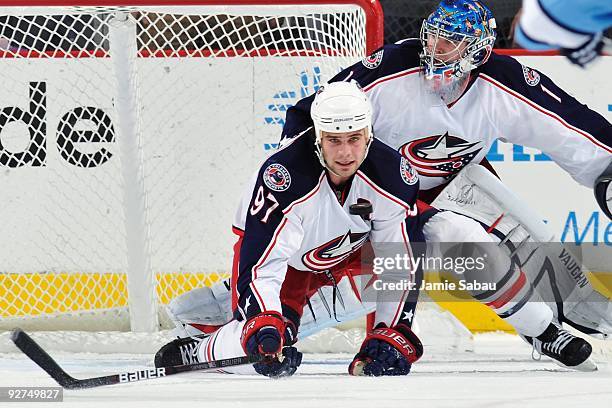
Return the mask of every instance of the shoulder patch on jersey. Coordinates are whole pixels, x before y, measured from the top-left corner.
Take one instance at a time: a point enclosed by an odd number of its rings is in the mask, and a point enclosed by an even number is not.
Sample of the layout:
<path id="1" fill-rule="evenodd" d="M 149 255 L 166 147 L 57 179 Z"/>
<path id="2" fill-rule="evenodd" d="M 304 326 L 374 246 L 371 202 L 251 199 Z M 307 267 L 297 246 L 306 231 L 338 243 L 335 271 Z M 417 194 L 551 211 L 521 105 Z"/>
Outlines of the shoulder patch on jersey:
<path id="1" fill-rule="evenodd" d="M 382 60 L 384 51 L 385 50 L 381 49 L 380 50 L 366 57 L 362 60 L 362 64 L 367 68 L 370 69 L 374 69 L 379 66 Z"/>
<path id="2" fill-rule="evenodd" d="M 401 157 L 400 166 L 400 173 L 402 178 L 405 183 L 409 185 L 413 185 L 417 183 L 419 179 L 416 170 L 411 166 L 409 162 L 405 157 Z"/>
<path id="3" fill-rule="evenodd" d="M 264 170 L 263 175 L 263 180 L 266 186 L 272 190 L 280 192 L 287 190 L 290 186 L 291 182 L 291 177 L 288 171 L 283 165 L 276 163 L 270 165 Z"/>
<path id="4" fill-rule="evenodd" d="M 526 83 L 530 86 L 534 86 L 538 85 L 540 81 L 540 77 L 539 73 L 532 69 L 523 65 L 522 68 L 523 73 Z"/>

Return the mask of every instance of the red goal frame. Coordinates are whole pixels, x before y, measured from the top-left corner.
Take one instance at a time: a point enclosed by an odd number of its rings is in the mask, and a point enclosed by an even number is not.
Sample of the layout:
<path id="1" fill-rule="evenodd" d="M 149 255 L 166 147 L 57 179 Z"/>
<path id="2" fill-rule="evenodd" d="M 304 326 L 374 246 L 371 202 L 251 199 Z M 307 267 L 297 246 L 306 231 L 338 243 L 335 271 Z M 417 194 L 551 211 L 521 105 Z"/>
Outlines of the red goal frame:
<path id="1" fill-rule="evenodd" d="M 258 0 L 136 0 L 78 0 L 74 1 L 66 0 L 0 0 L 0 7 L 8 7 L 12 6 L 19 7 L 29 6 L 36 7 L 71 6 L 141 6 L 187 6 L 210 5 L 236 5 L 240 6 L 272 4 L 277 5 L 321 5 L 330 4 L 339 5 L 344 4 L 357 5 L 363 9 L 366 17 L 366 51 L 368 55 L 384 44 L 384 18 L 382 8 L 378 0 Z"/>

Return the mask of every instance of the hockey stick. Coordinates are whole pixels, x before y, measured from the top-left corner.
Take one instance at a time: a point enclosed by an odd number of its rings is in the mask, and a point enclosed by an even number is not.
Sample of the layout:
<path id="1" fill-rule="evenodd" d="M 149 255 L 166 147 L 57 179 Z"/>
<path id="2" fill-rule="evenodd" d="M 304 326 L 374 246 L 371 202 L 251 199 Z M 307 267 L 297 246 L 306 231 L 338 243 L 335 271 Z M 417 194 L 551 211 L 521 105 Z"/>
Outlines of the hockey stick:
<path id="1" fill-rule="evenodd" d="M 55 380 L 58 384 L 67 389 L 80 389 L 147 380 L 187 372 L 213 370 L 228 367 L 255 363 L 264 360 L 264 356 L 246 356 L 212 361 L 188 365 L 170 366 L 146 369 L 105 376 L 82 379 L 77 379 L 67 374 L 48 353 L 43 350 L 30 336 L 20 329 L 15 329 L 11 335 L 11 339 L 18 348 Z"/>

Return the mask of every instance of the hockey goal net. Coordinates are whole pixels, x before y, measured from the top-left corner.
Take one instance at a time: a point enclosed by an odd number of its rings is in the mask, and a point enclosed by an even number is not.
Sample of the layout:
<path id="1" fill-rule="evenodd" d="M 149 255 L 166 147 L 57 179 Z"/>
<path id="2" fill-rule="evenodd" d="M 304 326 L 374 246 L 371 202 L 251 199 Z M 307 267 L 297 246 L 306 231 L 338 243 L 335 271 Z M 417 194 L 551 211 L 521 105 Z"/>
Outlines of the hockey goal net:
<path id="1" fill-rule="evenodd" d="M 2 174 L 0 225 L 0 332 L 18 326 L 30 330 L 53 330 L 153 332 L 165 324 L 158 313 L 171 299 L 195 287 L 211 284 L 230 271 L 233 213 L 244 184 L 261 159 L 276 146 L 287 107 L 309 94 L 342 68 L 364 57 L 382 43 L 382 14 L 378 2 L 366 0 L 253 1 L 157 0 L 115 2 L 106 0 L 56 1 L 0 1 L 0 167 Z"/>

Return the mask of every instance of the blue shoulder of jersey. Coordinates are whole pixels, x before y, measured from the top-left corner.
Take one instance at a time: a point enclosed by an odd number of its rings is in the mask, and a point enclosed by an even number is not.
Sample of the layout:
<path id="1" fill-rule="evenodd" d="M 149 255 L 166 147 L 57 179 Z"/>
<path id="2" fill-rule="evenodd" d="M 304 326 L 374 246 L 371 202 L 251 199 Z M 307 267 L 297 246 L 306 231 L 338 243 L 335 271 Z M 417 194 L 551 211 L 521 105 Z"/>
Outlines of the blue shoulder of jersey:
<path id="1" fill-rule="evenodd" d="M 316 186 L 323 170 L 314 149 L 314 130 L 310 130 L 297 137 L 283 148 L 269 157 L 260 168 L 256 186 L 256 190 L 261 186 L 273 193 L 278 201 L 282 209 L 286 207 L 292 202 L 307 194 Z M 258 191 L 254 191 L 254 196 Z"/>
<path id="2" fill-rule="evenodd" d="M 479 74 L 484 74 L 495 81 L 497 86 L 501 85 L 525 100 L 536 105 L 538 110 L 544 109 L 557 115 L 569 124 L 587 132 L 605 144 L 610 145 L 610 135 L 612 131 L 612 125 L 602 116 L 577 100 L 558 86 L 547 76 L 541 72 L 524 65 L 512 57 L 500 55 L 493 53 L 490 59 L 479 70 Z"/>
<path id="3" fill-rule="evenodd" d="M 542 94 L 540 84 L 546 86 L 551 85 L 558 88 L 550 79 L 539 71 L 523 65 L 513 57 L 492 53 L 491 57 L 483 66 L 478 69 L 479 74 L 484 74 L 513 91 L 529 99 L 534 98 L 533 102 L 549 105 L 551 99 L 542 98 Z"/>
<path id="4" fill-rule="evenodd" d="M 330 82 L 354 79 L 364 88 L 381 78 L 387 77 L 408 70 L 420 67 L 420 60 L 419 56 L 422 50 L 420 41 L 416 40 L 406 40 L 398 44 L 392 44 L 383 46 L 361 61 L 347 68 L 332 78 Z"/>

